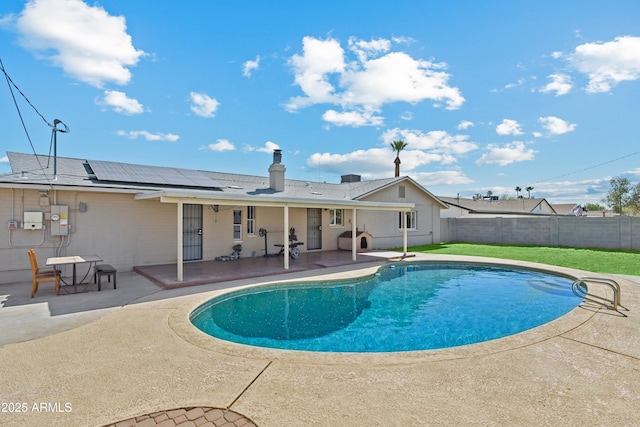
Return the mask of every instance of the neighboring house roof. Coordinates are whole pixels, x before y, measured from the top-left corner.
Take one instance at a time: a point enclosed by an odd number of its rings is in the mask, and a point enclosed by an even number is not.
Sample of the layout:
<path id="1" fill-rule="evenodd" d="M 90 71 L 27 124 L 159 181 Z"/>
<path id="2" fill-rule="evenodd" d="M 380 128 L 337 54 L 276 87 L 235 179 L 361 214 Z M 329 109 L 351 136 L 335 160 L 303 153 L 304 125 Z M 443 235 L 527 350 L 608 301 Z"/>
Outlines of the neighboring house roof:
<path id="1" fill-rule="evenodd" d="M 138 199 L 160 198 L 175 200 L 179 198 L 215 199 L 222 203 L 232 203 L 237 200 L 282 203 L 342 205 L 355 207 L 360 206 L 370 208 L 413 207 L 413 202 L 397 203 L 370 202 L 362 199 L 393 185 L 404 182 L 412 183 L 443 208 L 448 208 L 445 204 L 409 177 L 401 177 L 336 184 L 285 179 L 285 191 L 278 192 L 270 188 L 270 177 L 152 166 L 61 157 L 56 158 L 57 179 L 53 180 L 53 159 L 48 156 L 8 152 L 8 157 L 13 173 L 0 174 L 0 186 L 22 187 L 26 186 L 82 188 L 90 188 L 94 191 L 116 191 L 136 193 Z"/>
<path id="2" fill-rule="evenodd" d="M 577 216 L 602 216 L 602 211 L 597 211 L 597 214 L 589 215 L 588 211 L 580 204 L 553 204 L 552 206 L 556 211 L 558 215 Z"/>
<path id="3" fill-rule="evenodd" d="M 558 215 L 574 215 L 574 208 L 576 208 L 577 204 L 575 203 L 571 203 L 567 204 L 552 204 L 553 209 L 555 210 Z"/>
<path id="4" fill-rule="evenodd" d="M 533 214 L 537 215 L 544 214 L 549 214 L 553 215 L 557 213 L 550 204 L 543 198 L 524 198 L 505 200 L 478 200 L 450 197 L 439 197 L 442 201 L 451 206 L 454 206 L 466 210 L 470 213 L 477 214 Z"/>

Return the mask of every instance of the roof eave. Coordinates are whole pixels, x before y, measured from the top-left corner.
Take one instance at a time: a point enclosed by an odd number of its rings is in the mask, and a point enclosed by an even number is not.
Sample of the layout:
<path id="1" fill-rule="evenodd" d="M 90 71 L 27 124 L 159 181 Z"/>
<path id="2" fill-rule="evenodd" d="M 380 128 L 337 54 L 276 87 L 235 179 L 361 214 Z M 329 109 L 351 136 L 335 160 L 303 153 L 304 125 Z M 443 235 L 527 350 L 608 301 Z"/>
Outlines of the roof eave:
<path id="1" fill-rule="evenodd" d="M 360 208 L 370 210 L 410 210 L 415 208 L 415 203 L 409 203 L 371 202 L 357 200 L 315 199 L 286 197 L 268 198 L 261 196 L 256 196 L 220 193 L 216 194 L 209 192 L 185 192 L 166 190 L 141 193 L 136 194 L 135 199 L 138 200 L 159 199 L 162 203 L 193 203 L 195 200 L 202 204 L 233 205 L 246 205 L 276 207 L 280 207 L 287 206 L 291 207 L 332 208 L 348 208 L 355 209 Z"/>

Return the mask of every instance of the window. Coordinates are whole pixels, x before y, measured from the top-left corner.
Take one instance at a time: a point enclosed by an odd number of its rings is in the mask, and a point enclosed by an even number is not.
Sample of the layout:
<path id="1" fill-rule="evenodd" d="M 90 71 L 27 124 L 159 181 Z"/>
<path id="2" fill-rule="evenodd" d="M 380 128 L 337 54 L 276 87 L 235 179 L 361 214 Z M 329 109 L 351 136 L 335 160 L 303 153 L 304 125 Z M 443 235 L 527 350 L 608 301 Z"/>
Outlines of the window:
<path id="1" fill-rule="evenodd" d="M 408 211 L 410 212 L 405 212 L 406 224 L 407 229 L 412 230 L 418 229 L 417 228 L 417 212 L 415 211 Z M 400 230 L 404 228 L 403 219 L 403 212 L 399 212 L 399 222 L 398 226 Z"/>
<path id="2" fill-rule="evenodd" d="M 256 234 L 255 229 L 255 225 L 256 221 L 255 217 L 256 207 L 254 206 L 248 206 L 247 209 L 247 234 L 250 235 L 254 235 Z"/>
<path id="3" fill-rule="evenodd" d="M 398 197 L 401 198 L 406 198 L 406 189 L 404 185 L 400 185 L 398 188 Z"/>
<path id="4" fill-rule="evenodd" d="M 329 222 L 330 226 L 343 226 L 343 210 L 341 209 L 330 209 L 329 212 Z"/>
<path id="5" fill-rule="evenodd" d="M 242 210 L 234 210 L 233 213 L 233 239 L 236 240 L 240 240 L 242 239 L 242 235 L 241 231 L 242 227 Z"/>

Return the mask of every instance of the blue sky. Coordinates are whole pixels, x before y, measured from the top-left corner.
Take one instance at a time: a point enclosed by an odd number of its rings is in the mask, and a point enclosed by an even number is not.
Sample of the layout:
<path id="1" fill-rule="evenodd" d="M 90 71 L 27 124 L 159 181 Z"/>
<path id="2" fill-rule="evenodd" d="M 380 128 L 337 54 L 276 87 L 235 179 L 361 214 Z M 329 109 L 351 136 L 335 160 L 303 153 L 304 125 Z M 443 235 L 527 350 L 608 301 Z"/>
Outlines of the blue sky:
<path id="1" fill-rule="evenodd" d="M 608 190 L 611 177 L 625 176 L 635 183 L 640 182 L 640 119 L 640 2 L 634 1 L 321 1 L 156 1 L 3 0 L 0 6 L 0 58 L 7 74 L 46 120 L 39 116 L 14 87 L 13 92 L 25 123 L 26 133 L 8 85 L 3 82 L 0 97 L 3 119 L 0 143 L 0 173 L 10 172 L 5 151 L 49 153 L 52 132 L 48 124 L 59 118 L 71 131 L 57 134 L 59 156 L 261 175 L 267 175 L 273 148 L 282 148 L 287 178 L 338 183 L 342 174 L 355 173 L 367 180 L 394 176 L 394 155 L 388 143 L 402 138 L 409 145 L 401 154 L 401 175 L 409 175 L 436 195 L 470 197 L 477 193 L 515 194 L 514 187 L 535 187 L 531 195 L 557 203 L 599 202 Z"/>

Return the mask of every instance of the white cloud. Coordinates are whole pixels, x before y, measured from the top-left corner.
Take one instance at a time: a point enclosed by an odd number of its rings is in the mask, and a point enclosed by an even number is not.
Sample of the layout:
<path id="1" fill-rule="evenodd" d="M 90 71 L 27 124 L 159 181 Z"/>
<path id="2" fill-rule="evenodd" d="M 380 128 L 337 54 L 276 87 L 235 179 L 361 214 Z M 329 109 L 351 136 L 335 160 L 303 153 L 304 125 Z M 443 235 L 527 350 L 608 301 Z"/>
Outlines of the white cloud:
<path id="1" fill-rule="evenodd" d="M 348 69 L 341 77 L 341 85 L 346 88 L 341 97 L 342 102 L 349 104 L 358 104 L 374 107 L 378 107 L 386 103 L 401 102 L 416 103 L 428 99 L 445 103 L 447 109 L 457 109 L 464 103 L 464 99 L 457 88 L 448 85 L 449 75 L 443 71 L 444 65 L 422 60 L 417 60 L 402 52 L 391 52 L 381 57 L 367 60 L 360 67 Z"/>
<path id="2" fill-rule="evenodd" d="M 636 179 L 640 178 L 640 168 L 636 168 L 636 169 L 629 171 L 628 171 L 624 173 L 632 176 Z M 7 159 L 7 157 L 2 158 L 5 159 Z M 0 161 L 3 161 L 1 158 Z"/>
<path id="3" fill-rule="evenodd" d="M 458 157 L 478 148 L 476 144 L 469 141 L 467 135 L 451 135 L 444 131 L 436 131 L 424 132 L 417 130 L 400 129 L 396 128 L 384 132 L 380 138 L 383 142 L 383 147 L 359 150 L 342 154 L 326 153 L 314 153 L 307 160 L 307 166 L 312 169 L 335 174 L 357 173 L 368 179 L 387 177 L 392 176 L 395 166 L 394 162 L 395 154 L 389 145 L 392 141 L 401 139 L 408 144 L 406 149 L 401 152 L 401 173 L 406 174 L 411 171 L 411 177 L 424 177 L 424 181 L 431 185 L 449 183 L 456 183 L 461 184 L 470 182 L 468 178 L 459 172 L 452 171 L 430 172 L 419 172 L 419 168 L 428 164 L 450 165 L 456 163 Z"/>
<path id="4" fill-rule="evenodd" d="M 350 60 L 338 41 L 330 38 L 323 40 L 304 36 L 302 54 L 295 54 L 290 58 L 289 63 L 295 77 L 295 82 L 305 95 L 291 98 L 286 106 L 287 110 L 294 111 L 314 104 L 329 104 L 341 106 L 345 113 L 353 111 L 379 111 L 384 104 L 399 102 L 417 103 L 426 100 L 431 100 L 438 104 L 444 104 L 446 109 L 457 109 L 466 101 L 460 93 L 459 89 L 448 84 L 449 75 L 445 70 L 447 64 L 415 59 L 403 52 L 390 51 L 393 41 L 382 39 L 363 41 L 351 38 L 348 43 L 350 51 L 355 53 L 356 58 Z M 337 118 L 336 114 L 329 114 L 327 118 Z M 360 121 L 352 121 L 356 125 L 362 125 Z"/>
<path id="5" fill-rule="evenodd" d="M 4 157 L 0 158 L 0 163 L 8 163 L 9 161 L 8 156 L 2 156 Z"/>
<path id="6" fill-rule="evenodd" d="M 548 93 L 555 92 L 556 96 L 566 95 L 570 92 L 573 86 L 571 82 L 571 77 L 565 74 L 552 74 L 547 77 L 552 80 L 544 87 L 539 92 Z"/>
<path id="7" fill-rule="evenodd" d="M 152 133 L 144 130 L 138 131 L 125 131 L 119 130 L 116 135 L 126 137 L 130 139 L 137 139 L 138 137 L 142 137 L 148 141 L 167 141 L 174 142 L 178 140 L 179 136 L 174 134 Z"/>
<path id="8" fill-rule="evenodd" d="M 245 145 L 243 149 L 244 152 L 251 152 L 256 151 L 266 153 L 273 153 L 274 150 L 279 149 L 281 149 L 279 145 L 271 141 L 267 141 L 262 147 L 258 147 L 249 145 Z"/>
<path id="9" fill-rule="evenodd" d="M 426 187 L 441 185 L 459 185 L 472 183 L 475 182 L 460 171 L 454 170 L 447 170 L 449 171 L 425 172 L 412 173 L 411 177 Z"/>
<path id="10" fill-rule="evenodd" d="M 393 162 L 394 156 L 390 149 L 376 148 L 365 150 L 359 150 L 345 154 L 317 153 L 312 154 L 307 160 L 307 165 L 311 168 L 339 174 L 354 173 L 358 173 L 368 178 L 373 177 L 382 170 L 393 170 Z M 389 175 L 387 173 L 382 175 Z"/>
<path id="11" fill-rule="evenodd" d="M 496 127 L 496 133 L 500 135 L 522 135 L 523 133 L 521 129 L 521 125 L 517 121 L 509 119 L 504 119 L 501 124 Z"/>
<path id="12" fill-rule="evenodd" d="M 410 111 L 406 111 L 400 115 L 400 119 L 407 121 L 409 121 L 413 120 L 413 113 Z"/>
<path id="13" fill-rule="evenodd" d="M 458 124 L 457 129 L 462 130 L 469 129 L 467 128 L 472 127 L 476 125 L 472 122 L 467 120 L 463 120 Z"/>
<path id="14" fill-rule="evenodd" d="M 253 71 L 258 69 L 259 67 L 260 60 L 260 56 L 258 55 L 255 60 L 249 60 L 244 63 L 243 68 L 243 76 L 248 77 L 250 77 Z"/>
<path id="15" fill-rule="evenodd" d="M 236 149 L 233 143 L 226 139 L 218 139 L 216 143 L 210 144 L 204 147 L 201 147 L 201 150 L 207 150 L 219 152 L 230 151 L 232 151 Z"/>
<path id="16" fill-rule="evenodd" d="M 191 109 L 196 115 L 207 118 L 214 117 L 217 110 L 220 104 L 216 99 L 212 98 L 205 94 L 201 93 L 191 92 L 190 97 L 192 104 Z"/>
<path id="17" fill-rule="evenodd" d="M 354 127 L 367 126 L 378 126 L 383 125 L 383 118 L 380 116 L 375 116 L 373 112 L 355 112 L 357 111 L 338 112 L 334 110 L 328 110 L 323 114 L 322 118 L 327 122 L 337 126 L 350 126 Z"/>
<path id="18" fill-rule="evenodd" d="M 427 150 L 435 153 L 444 154 L 448 156 L 465 154 L 478 148 L 475 143 L 468 141 L 468 135 L 451 135 L 444 131 L 430 131 L 426 133 L 417 130 L 399 129 L 397 128 L 386 131 L 382 134 L 381 138 L 387 146 L 395 140 L 401 139 L 407 143 L 407 148 L 413 150 Z"/>
<path id="19" fill-rule="evenodd" d="M 30 0 L 13 23 L 20 36 L 20 44 L 25 48 L 50 61 L 55 65 L 60 67 L 71 77 L 97 87 L 102 87 L 107 81 L 121 85 L 129 83 L 132 76 L 129 68 L 136 65 L 145 52 L 134 48 L 131 38 L 126 31 L 125 17 L 119 16 L 112 16 L 101 6 L 90 6 L 79 0 Z"/>
<path id="20" fill-rule="evenodd" d="M 369 179 L 374 178 L 387 177 L 392 175 L 395 167 L 394 161 L 395 155 L 391 149 L 381 148 L 372 148 L 365 150 L 359 150 L 344 154 L 320 153 L 314 153 L 307 160 L 307 165 L 312 169 L 320 169 L 327 172 L 336 174 L 357 173 Z M 411 150 L 405 149 L 401 154 L 401 172 L 407 172 L 427 164 L 437 162 L 444 164 L 455 162 L 452 156 L 434 153 L 428 153 L 418 150 Z"/>
<path id="21" fill-rule="evenodd" d="M 608 179 L 589 179 L 591 180 L 571 181 L 550 181 L 539 183 L 534 183 L 535 192 L 538 197 L 544 197 L 553 203 L 583 203 L 592 202 L 602 204 L 601 200 L 606 194 L 610 187 Z"/>
<path id="22" fill-rule="evenodd" d="M 538 121 L 547 132 L 552 135 L 559 135 L 567 133 L 572 131 L 576 129 L 577 124 L 572 124 L 557 117 L 551 116 L 545 117 L 540 117 Z"/>
<path id="23" fill-rule="evenodd" d="M 575 51 L 568 57 L 569 61 L 578 71 L 587 75 L 589 80 L 586 90 L 590 93 L 608 92 L 620 82 L 640 79 L 640 37 L 630 36 L 622 36 L 608 42 L 587 43 L 576 47 Z"/>
<path id="24" fill-rule="evenodd" d="M 380 39 L 368 41 L 359 40 L 352 36 L 348 41 L 349 49 L 356 54 L 361 62 L 365 62 L 367 58 L 388 52 L 391 48 L 391 41 L 386 39 Z"/>
<path id="25" fill-rule="evenodd" d="M 520 78 L 515 82 L 506 84 L 504 87 L 504 89 L 511 89 L 513 88 L 522 86 L 526 81 L 524 78 Z"/>
<path id="26" fill-rule="evenodd" d="M 307 97 L 297 97 L 290 100 L 287 108 L 294 111 L 300 108 L 319 103 L 335 103 L 339 100 L 334 94 L 334 87 L 329 81 L 329 75 L 333 73 L 342 73 L 345 68 L 344 51 L 337 40 L 329 39 L 324 41 L 307 36 L 303 38 L 303 55 L 294 54 L 290 59 L 289 64 L 293 70 L 295 77 L 295 83 L 300 87 Z"/>
<path id="27" fill-rule="evenodd" d="M 111 107 L 116 112 L 129 115 L 140 114 L 144 112 L 143 105 L 135 99 L 127 97 L 126 93 L 120 91 L 108 90 L 104 90 L 104 98 L 96 100 L 97 104 Z"/>
<path id="28" fill-rule="evenodd" d="M 527 149 L 525 143 L 518 141 L 513 142 L 502 146 L 491 144 L 487 146 L 488 151 L 481 156 L 482 157 L 475 162 L 479 165 L 496 164 L 503 166 L 516 162 L 520 162 L 534 159 L 535 150 Z"/>

